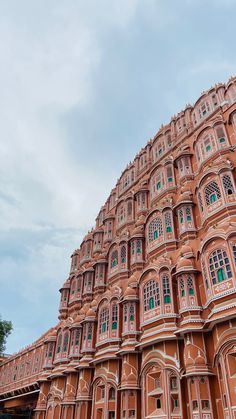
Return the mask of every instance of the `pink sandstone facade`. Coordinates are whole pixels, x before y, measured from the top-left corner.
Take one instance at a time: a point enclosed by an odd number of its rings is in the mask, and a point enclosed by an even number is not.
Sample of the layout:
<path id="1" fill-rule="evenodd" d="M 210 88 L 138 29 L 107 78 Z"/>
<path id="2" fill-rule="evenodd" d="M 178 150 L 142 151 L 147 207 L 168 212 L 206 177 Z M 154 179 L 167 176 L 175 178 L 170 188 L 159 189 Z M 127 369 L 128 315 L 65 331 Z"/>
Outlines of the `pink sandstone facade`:
<path id="1" fill-rule="evenodd" d="M 70 274 L 60 291 L 59 323 L 33 344 L 3 361 L 0 367 L 0 411 L 13 415 L 29 411 L 34 419 L 188 419 L 236 419 L 236 156 L 236 78 L 231 78 L 227 84 L 218 84 L 202 94 L 193 107 L 189 105 L 156 134 L 125 169 L 98 215 L 95 227 L 86 235 L 79 249 L 72 254 Z"/>

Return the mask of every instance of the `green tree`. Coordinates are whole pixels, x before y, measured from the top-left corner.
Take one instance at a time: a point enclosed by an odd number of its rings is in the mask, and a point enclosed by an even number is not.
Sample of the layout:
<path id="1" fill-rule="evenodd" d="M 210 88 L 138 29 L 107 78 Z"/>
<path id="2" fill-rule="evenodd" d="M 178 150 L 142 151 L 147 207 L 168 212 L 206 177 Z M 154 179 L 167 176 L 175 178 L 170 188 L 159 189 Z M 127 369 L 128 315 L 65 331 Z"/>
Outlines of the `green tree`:
<path id="1" fill-rule="evenodd" d="M 2 320 L 0 316 L 0 354 L 3 354 L 4 350 L 5 350 L 6 340 L 10 333 L 11 333 L 13 327 L 11 321 Z"/>

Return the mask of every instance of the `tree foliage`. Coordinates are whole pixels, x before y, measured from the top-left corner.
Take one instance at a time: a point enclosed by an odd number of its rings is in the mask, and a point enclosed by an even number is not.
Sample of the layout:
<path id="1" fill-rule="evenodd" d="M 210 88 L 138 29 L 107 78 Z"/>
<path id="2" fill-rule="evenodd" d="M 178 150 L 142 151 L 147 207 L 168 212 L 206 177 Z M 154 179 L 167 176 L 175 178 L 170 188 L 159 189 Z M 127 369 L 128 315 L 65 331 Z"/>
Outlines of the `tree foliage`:
<path id="1" fill-rule="evenodd" d="M 5 349 L 6 341 L 7 338 L 11 332 L 13 327 L 11 321 L 2 320 L 0 316 L 0 354 L 2 354 L 3 353 Z"/>

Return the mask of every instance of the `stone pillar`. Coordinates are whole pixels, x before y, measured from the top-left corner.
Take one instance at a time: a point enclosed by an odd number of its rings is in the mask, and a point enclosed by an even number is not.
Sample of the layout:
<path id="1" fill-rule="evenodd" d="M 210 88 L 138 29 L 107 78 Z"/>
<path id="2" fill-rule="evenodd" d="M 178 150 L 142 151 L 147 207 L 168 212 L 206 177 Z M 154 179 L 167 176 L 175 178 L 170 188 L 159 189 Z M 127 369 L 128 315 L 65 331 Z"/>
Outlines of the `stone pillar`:
<path id="1" fill-rule="evenodd" d="M 93 374 L 93 369 L 91 368 L 82 368 L 79 373 L 78 388 L 77 387 L 76 402 L 74 419 L 91 419 L 92 403 L 92 393 L 91 386 Z"/>
<path id="2" fill-rule="evenodd" d="M 123 355 L 122 365 L 121 380 L 121 390 L 120 395 L 121 399 L 120 404 L 120 417 L 127 419 L 131 416 L 131 410 L 132 412 L 132 416 L 136 419 L 141 419 L 140 392 L 138 381 L 138 354 L 134 352 Z"/>
<path id="3" fill-rule="evenodd" d="M 48 381 L 42 381 L 40 384 L 40 390 L 36 407 L 35 412 L 35 419 L 45 419 L 47 406 L 47 399 L 49 391 L 50 386 L 50 382 Z"/>

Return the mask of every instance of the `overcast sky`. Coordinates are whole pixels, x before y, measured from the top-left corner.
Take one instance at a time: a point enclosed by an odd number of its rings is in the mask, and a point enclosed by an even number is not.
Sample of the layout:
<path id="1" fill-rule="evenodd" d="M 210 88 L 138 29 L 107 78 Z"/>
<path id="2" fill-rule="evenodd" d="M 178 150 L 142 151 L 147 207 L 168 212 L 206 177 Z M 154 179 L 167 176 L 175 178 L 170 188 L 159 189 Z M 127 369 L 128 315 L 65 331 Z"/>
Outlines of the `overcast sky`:
<path id="1" fill-rule="evenodd" d="M 197 99 L 203 90 L 236 74 L 235 20 L 236 16 L 236 0 L 32 0 L 0 0 L 0 267 L 0 312 L 3 318 L 12 320 L 15 329 L 8 341 L 7 352 L 11 353 L 30 343 L 57 322 L 59 295 L 58 290 L 68 275 L 71 252 L 78 247 L 83 236 L 93 225 L 95 217 L 125 166 L 156 132 L 162 123 L 167 123 L 172 115 Z"/>

